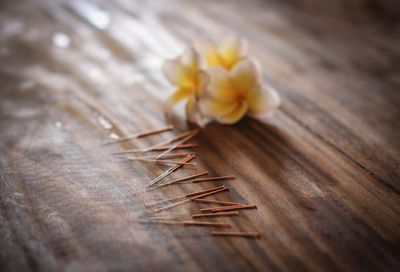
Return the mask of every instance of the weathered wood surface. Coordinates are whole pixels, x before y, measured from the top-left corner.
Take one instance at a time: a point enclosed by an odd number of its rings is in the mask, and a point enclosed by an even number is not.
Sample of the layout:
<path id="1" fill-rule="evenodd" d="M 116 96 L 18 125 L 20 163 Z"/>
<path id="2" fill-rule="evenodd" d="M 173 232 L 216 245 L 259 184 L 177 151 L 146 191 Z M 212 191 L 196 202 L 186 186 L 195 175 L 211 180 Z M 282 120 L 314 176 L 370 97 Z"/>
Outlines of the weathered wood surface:
<path id="1" fill-rule="evenodd" d="M 400 121 L 399 25 L 396 1 L 292 1 L 283 4 L 279 1 L 117 1 L 2 1 L 0 5 L 0 173 L 0 271 L 108 271 L 266 271 L 270 270 L 315 271 L 395 271 L 400 269 Z M 160 106 L 171 88 L 161 77 L 160 64 L 164 58 L 176 56 L 191 39 L 200 36 L 218 38 L 224 32 L 235 32 L 248 39 L 253 53 L 263 65 L 266 78 L 281 94 L 284 103 L 273 119 L 264 121 L 246 119 L 231 127 L 213 124 L 202 130 L 199 138 L 198 163 L 213 174 L 235 174 L 239 180 L 229 182 L 232 192 L 216 197 L 221 200 L 255 203 L 259 209 L 242 212 L 240 217 L 225 219 L 235 224 L 235 229 L 262 232 L 262 238 L 255 240 L 235 238 L 211 237 L 208 230 L 175 226 L 141 225 L 136 220 L 144 212 L 144 203 L 207 187 L 211 184 L 188 184 L 141 195 L 147 183 L 165 168 L 146 163 L 125 164 L 117 161 L 110 153 L 166 139 L 174 134 L 169 133 L 123 145 L 99 146 L 112 133 L 125 134 L 162 126 L 164 122 Z M 200 205 L 190 203 L 175 210 L 197 212 Z M 195 172 L 187 168 L 174 174 L 175 179 Z M 186 129 L 186 124 L 180 121 L 180 130 Z M 103 120 L 112 121 L 112 129 Z"/>

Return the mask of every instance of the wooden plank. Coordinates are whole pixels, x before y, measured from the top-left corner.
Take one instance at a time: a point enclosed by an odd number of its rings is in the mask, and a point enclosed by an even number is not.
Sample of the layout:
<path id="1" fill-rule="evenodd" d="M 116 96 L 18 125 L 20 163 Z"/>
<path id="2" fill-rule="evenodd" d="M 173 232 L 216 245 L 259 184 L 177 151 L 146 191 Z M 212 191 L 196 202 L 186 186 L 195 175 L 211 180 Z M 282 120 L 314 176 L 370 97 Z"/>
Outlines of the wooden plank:
<path id="1" fill-rule="evenodd" d="M 400 210 L 399 187 L 400 139 L 397 55 L 399 51 L 399 36 L 392 31 L 397 21 L 385 21 L 365 7 L 362 0 L 349 3 L 353 11 L 343 11 L 343 1 L 329 4 L 318 4 L 311 0 L 298 4 L 267 1 L 198 1 L 136 2 L 119 0 L 114 2 L 64 1 L 55 3 L 42 1 L 3 2 L 0 16 L 0 151 L 0 267 L 7 271 L 35 270 L 202 271 L 263 271 L 268 270 L 327 271 L 394 271 L 400 269 L 399 256 Z M 223 218 L 234 226 L 233 231 L 261 232 L 260 239 L 212 237 L 209 230 L 176 226 L 140 224 L 139 220 L 147 210 L 144 204 L 223 184 L 223 182 L 176 185 L 146 192 L 146 185 L 166 168 L 161 165 L 140 162 L 123 163 L 110 153 L 150 145 L 169 138 L 178 132 L 170 132 L 116 145 L 102 146 L 113 134 L 126 135 L 166 125 L 160 106 L 172 88 L 162 79 L 160 68 L 161 60 L 178 54 L 187 42 L 201 35 L 217 38 L 230 30 L 248 38 L 253 53 L 261 62 L 267 79 L 277 88 L 283 99 L 283 106 L 272 119 L 259 121 L 246 118 L 235 126 L 211 124 L 202 130 L 198 138 L 197 163 L 212 175 L 236 175 L 236 180 L 228 182 L 231 191 L 211 198 L 224 201 L 257 204 L 258 210 L 243 210 L 239 217 Z M 206 206 L 191 202 L 174 209 L 189 215 Z M 185 167 L 167 179 L 172 180 L 193 174 L 197 171 Z M 174 124 L 179 132 L 189 128 L 178 111 Z M 383 1 L 381 10 L 392 17 L 395 1 Z"/>

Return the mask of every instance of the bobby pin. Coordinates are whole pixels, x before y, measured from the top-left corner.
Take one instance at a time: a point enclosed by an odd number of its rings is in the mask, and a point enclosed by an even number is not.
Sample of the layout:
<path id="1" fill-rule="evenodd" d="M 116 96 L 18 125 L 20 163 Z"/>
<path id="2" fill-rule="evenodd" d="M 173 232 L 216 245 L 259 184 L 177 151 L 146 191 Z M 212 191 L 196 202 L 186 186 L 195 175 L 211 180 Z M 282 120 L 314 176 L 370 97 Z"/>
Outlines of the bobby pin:
<path id="1" fill-rule="evenodd" d="M 196 153 L 192 152 L 190 153 L 174 153 L 166 154 L 160 157 L 160 159 L 162 158 L 166 159 L 180 157 L 185 157 L 189 155 L 194 155 L 195 157 Z"/>
<path id="2" fill-rule="evenodd" d="M 257 206 L 255 205 L 236 205 L 238 206 L 220 207 L 215 207 L 211 208 L 201 209 L 201 212 L 215 212 L 226 211 L 242 209 L 257 209 Z"/>
<path id="3" fill-rule="evenodd" d="M 182 184 L 193 183 L 207 182 L 210 181 L 227 180 L 231 180 L 235 179 L 235 176 L 231 175 L 232 176 L 224 176 L 210 177 L 198 179 L 186 181 L 181 181 L 176 183 Z"/>
<path id="4" fill-rule="evenodd" d="M 229 202 L 213 200 L 201 199 L 194 199 L 193 201 L 201 203 L 210 204 L 215 204 L 223 206 L 233 206 L 242 205 L 241 203 Z"/>
<path id="5" fill-rule="evenodd" d="M 169 175 L 183 166 L 182 164 L 178 164 L 168 169 L 162 174 L 156 178 L 152 180 L 148 186 L 149 187 L 150 187 L 157 183 L 163 179 L 167 176 Z M 194 158 L 196 156 L 192 155 L 188 155 L 180 161 L 178 162 L 183 163 L 184 163 L 188 162 Z"/>
<path id="6" fill-rule="evenodd" d="M 185 212 L 180 211 L 176 211 L 174 212 L 169 212 L 166 214 L 161 214 L 157 216 L 158 218 L 164 216 L 183 216 L 183 215 L 187 216 L 187 213 Z M 143 219 L 150 218 L 149 214 L 145 213 L 140 216 L 139 215 L 139 219 Z M 152 216 L 151 218 L 153 218 Z"/>
<path id="7" fill-rule="evenodd" d="M 181 140 L 181 141 L 185 142 L 187 141 L 182 141 L 189 137 L 197 134 L 199 130 L 198 129 L 194 129 L 180 134 L 170 139 L 159 143 L 149 147 L 150 148 L 146 148 L 141 152 L 144 152 L 151 151 L 167 144 L 170 144 Z"/>
<path id="8" fill-rule="evenodd" d="M 192 218 L 194 219 L 196 218 L 211 217 L 228 216 L 238 216 L 239 214 L 239 212 L 235 211 L 233 212 L 223 212 L 213 213 L 197 214 L 192 214 Z"/>
<path id="9" fill-rule="evenodd" d="M 169 185 L 173 185 L 172 184 L 181 182 L 185 181 L 208 174 L 208 171 L 205 171 L 186 177 L 179 179 L 171 181 L 167 183 L 161 184 L 155 187 L 157 188 Z"/>
<path id="10" fill-rule="evenodd" d="M 226 222 L 210 222 L 190 221 L 175 221 L 167 220 L 163 221 L 159 220 L 151 221 L 153 220 L 140 220 L 138 221 L 143 223 L 164 224 L 180 225 L 187 226 L 198 226 L 211 227 L 230 228 L 231 226 L 231 224 Z"/>
<path id="11" fill-rule="evenodd" d="M 169 146 L 163 146 L 157 147 L 150 149 L 137 149 L 129 150 L 118 152 L 110 153 L 113 155 L 119 155 L 137 153 L 143 153 L 153 151 L 162 151 L 171 149 L 171 147 L 175 147 L 173 148 L 176 149 L 186 149 L 191 148 L 198 147 L 198 144 L 194 143 L 189 143 L 191 144 L 182 144 L 175 146 L 176 147 L 172 146 L 168 145 Z M 153 159 L 156 156 L 152 156 Z M 189 154 L 193 154 L 195 153 L 191 153 Z"/>
<path id="12" fill-rule="evenodd" d="M 191 221 L 185 221 L 182 223 L 186 226 L 198 226 L 213 227 L 230 228 L 231 226 L 231 224 L 226 222 L 209 222 Z"/>
<path id="13" fill-rule="evenodd" d="M 192 179 L 191 183 L 196 183 L 209 181 L 226 180 L 231 180 L 235 179 L 235 176 L 231 175 L 229 176 L 223 176 L 211 177 L 199 179 L 193 180 Z"/>
<path id="14" fill-rule="evenodd" d="M 193 134 L 194 132 L 195 134 L 197 130 L 192 130 L 180 134 L 172 138 L 154 145 L 150 146 L 146 148 L 133 149 L 121 152 L 117 152 L 113 153 L 111 153 L 115 155 L 120 154 L 132 153 L 141 152 L 146 152 L 151 151 L 156 148 L 164 145 L 173 143 L 184 138 Z"/>
<path id="15" fill-rule="evenodd" d="M 183 200 L 179 202 L 175 203 L 159 208 L 153 212 L 158 212 L 169 209 L 178 205 L 180 205 L 186 203 L 195 199 L 204 197 L 215 194 L 220 192 L 230 190 L 226 186 L 222 185 L 224 186 L 215 187 L 205 190 L 195 192 L 176 197 L 164 200 L 154 203 L 146 205 L 144 206 L 148 207 L 157 206 L 173 201 L 178 200 L 189 197 L 190 199 Z"/>
<path id="16" fill-rule="evenodd" d="M 181 215 L 177 216 L 177 215 L 175 216 L 171 215 L 169 216 L 152 217 L 151 217 L 139 219 L 140 220 L 168 220 L 179 219 L 186 218 L 189 216 L 187 215 Z"/>
<path id="17" fill-rule="evenodd" d="M 227 187 L 224 185 L 221 186 L 213 187 L 212 188 L 199 191 L 186 194 L 185 197 L 192 197 L 200 195 L 204 195 L 202 194 L 212 192 L 222 189 L 224 189 Z"/>
<path id="18" fill-rule="evenodd" d="M 199 195 L 196 196 L 191 198 L 192 201 L 196 199 L 206 197 L 220 192 L 227 191 L 230 189 L 226 187 L 224 188 L 220 188 L 222 189 L 217 190 L 207 193 Z"/>
<path id="19" fill-rule="evenodd" d="M 211 235 L 216 236 L 228 236 L 237 237 L 254 238 L 260 238 L 261 236 L 259 232 L 225 232 L 217 231 L 213 231 L 212 230 Z"/>
<path id="20" fill-rule="evenodd" d="M 168 206 L 161 207 L 153 211 L 155 212 L 152 213 L 156 213 L 167 210 L 172 208 L 186 203 L 192 200 L 188 199 L 185 199 L 187 200 L 183 200 L 172 204 L 166 205 Z"/>
<path id="21" fill-rule="evenodd" d="M 163 128 L 151 130 L 144 132 L 138 133 L 136 136 L 136 138 L 141 138 L 147 136 L 156 134 L 167 131 L 171 130 L 175 127 L 173 125 L 169 125 Z"/>
<path id="22" fill-rule="evenodd" d="M 189 155 L 196 155 L 196 153 L 192 152 L 190 153 L 177 153 L 167 154 L 160 157 L 159 159 L 168 159 L 180 157 L 185 157 Z M 154 156 L 138 156 L 136 157 L 127 157 L 130 159 L 154 159 Z"/>
<path id="23" fill-rule="evenodd" d="M 145 205 L 145 207 L 150 207 L 164 204 L 169 202 L 186 198 L 195 196 L 214 191 L 225 188 L 227 187 L 223 185 L 224 186 L 219 186 L 204 190 L 194 192 L 179 196 L 163 200 L 153 203 Z"/>
<path id="24" fill-rule="evenodd" d="M 147 208 L 150 208 L 156 206 L 160 206 L 160 205 L 174 201 L 181 200 L 181 199 L 185 199 L 187 197 L 184 195 L 182 195 L 180 196 L 167 199 L 154 202 L 149 204 L 147 204 L 143 205 Z"/>
<path id="25" fill-rule="evenodd" d="M 176 149 L 177 146 L 185 144 L 187 142 L 193 138 L 199 133 L 199 129 L 194 129 L 192 133 L 187 136 L 175 144 L 171 146 L 166 150 L 160 154 L 155 157 L 156 158 L 158 159 L 159 158 L 166 154 L 167 154 L 173 150 Z"/>
<path id="26" fill-rule="evenodd" d="M 154 149 L 150 150 L 151 151 L 161 151 L 165 150 L 165 151 L 169 150 L 180 149 L 185 149 L 198 147 L 198 144 L 196 143 L 191 143 L 187 144 L 184 144 L 164 146 L 158 147 Z"/>
<path id="27" fill-rule="evenodd" d="M 171 130 L 175 127 L 173 125 L 169 125 L 167 126 L 162 128 L 156 129 L 151 130 L 139 133 L 134 134 L 129 136 L 124 137 L 111 141 L 105 142 L 104 145 L 122 142 L 131 140 L 132 139 L 139 138 L 143 137 L 160 133 Z"/>
<path id="28" fill-rule="evenodd" d="M 181 165 L 179 164 L 186 165 L 197 166 L 197 164 L 195 163 L 183 162 L 167 160 L 157 159 L 151 159 L 141 158 L 137 158 L 131 159 L 133 158 L 128 158 L 125 160 L 132 161 L 136 161 L 153 162 L 157 162 L 167 164 L 175 164 Z"/>
<path id="29" fill-rule="evenodd" d="M 150 150 L 153 151 L 159 151 L 177 149 L 183 149 L 197 147 L 200 145 L 198 144 L 179 144 L 179 145 L 172 146 L 174 145 L 169 145 L 158 147 L 154 149 Z"/>

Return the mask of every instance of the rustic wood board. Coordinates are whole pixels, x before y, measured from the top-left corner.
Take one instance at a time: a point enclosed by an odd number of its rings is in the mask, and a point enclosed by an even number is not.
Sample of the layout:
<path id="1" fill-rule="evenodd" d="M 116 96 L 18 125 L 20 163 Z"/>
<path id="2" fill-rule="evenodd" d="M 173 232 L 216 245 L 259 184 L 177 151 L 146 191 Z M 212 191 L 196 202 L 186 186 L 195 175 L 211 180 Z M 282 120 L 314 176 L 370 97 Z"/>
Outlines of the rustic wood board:
<path id="1" fill-rule="evenodd" d="M 37 1 L 3 1 L 0 5 L 0 194 L 0 271 L 109 271 L 257 271 L 273 270 L 312 271 L 395 271 L 400 269 L 400 95 L 398 15 L 396 1 L 361 1 L 339 1 L 332 3 L 309 1 L 200 1 Z M 161 105 L 171 88 L 161 76 L 160 65 L 163 59 L 176 56 L 191 39 L 201 36 L 216 39 L 226 32 L 235 32 L 249 40 L 252 52 L 261 62 L 267 80 L 279 90 L 284 103 L 272 119 L 259 121 L 246 118 L 235 126 L 208 125 L 198 136 L 198 167 L 219 175 L 234 174 L 238 180 L 230 181 L 231 191 L 215 198 L 257 204 L 259 209 L 244 211 L 240 217 L 226 219 L 239 230 L 260 231 L 263 238 L 255 240 L 211 237 L 206 229 L 138 224 L 138 218 L 145 210 L 145 203 L 212 186 L 207 184 L 177 186 L 143 194 L 146 184 L 166 168 L 146 163 L 121 163 L 110 153 L 133 147 L 144 146 L 171 137 L 176 131 L 122 145 L 100 146 L 113 133 L 123 135 L 165 125 Z M 190 203 L 175 210 L 189 213 L 197 211 L 200 206 Z M 189 127 L 177 112 L 178 133 Z M 186 168 L 172 176 L 176 178 L 193 173 L 192 169 Z"/>

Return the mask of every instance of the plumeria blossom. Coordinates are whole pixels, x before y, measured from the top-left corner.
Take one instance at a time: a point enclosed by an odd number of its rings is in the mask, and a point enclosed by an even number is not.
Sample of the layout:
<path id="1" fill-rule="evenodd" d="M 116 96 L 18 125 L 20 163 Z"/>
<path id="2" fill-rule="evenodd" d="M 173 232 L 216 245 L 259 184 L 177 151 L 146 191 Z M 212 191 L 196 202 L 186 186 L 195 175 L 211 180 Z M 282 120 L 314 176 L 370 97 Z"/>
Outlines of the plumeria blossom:
<path id="1" fill-rule="evenodd" d="M 280 99 L 275 90 L 262 84 L 259 67 L 247 56 L 247 43 L 235 35 L 226 36 L 219 45 L 203 41 L 195 42 L 193 47 L 188 48 L 183 54 L 175 59 L 165 61 L 162 69 L 165 76 L 176 88 L 166 103 L 168 107 L 186 99 L 186 113 L 190 121 L 203 125 L 210 120 L 215 120 L 221 123 L 228 124 L 236 123 L 246 114 L 253 117 L 258 117 L 270 113 L 280 105 Z"/>
<path id="2" fill-rule="evenodd" d="M 244 59 L 233 67 L 231 71 L 218 67 L 211 68 L 201 74 L 200 79 L 203 90 L 202 95 L 199 101 L 199 105 L 201 110 L 204 115 L 212 118 L 223 124 L 233 124 L 240 120 L 243 116 L 247 114 L 251 116 L 256 117 L 270 113 L 280 105 L 280 98 L 274 89 L 262 85 L 260 81 L 260 73 L 256 64 L 252 61 L 248 59 Z"/>
<path id="3" fill-rule="evenodd" d="M 172 105 L 186 99 L 186 107 L 185 105 L 186 112 L 189 116 L 194 114 L 198 109 L 196 103 L 196 99 L 199 95 L 200 90 L 198 84 L 198 79 L 200 70 L 200 58 L 198 53 L 192 48 L 188 48 L 182 55 L 172 60 L 166 60 L 163 65 L 162 70 L 165 77 L 170 83 L 176 86 L 176 89 L 168 99 L 167 104 L 168 109 Z"/>
<path id="4" fill-rule="evenodd" d="M 194 45 L 196 49 L 200 54 L 203 58 L 208 67 L 222 67 L 228 70 L 232 69 L 235 64 L 239 61 L 247 56 L 248 50 L 248 46 L 246 41 L 234 35 L 228 35 L 217 45 L 209 41 L 204 40 L 196 41 Z"/>

